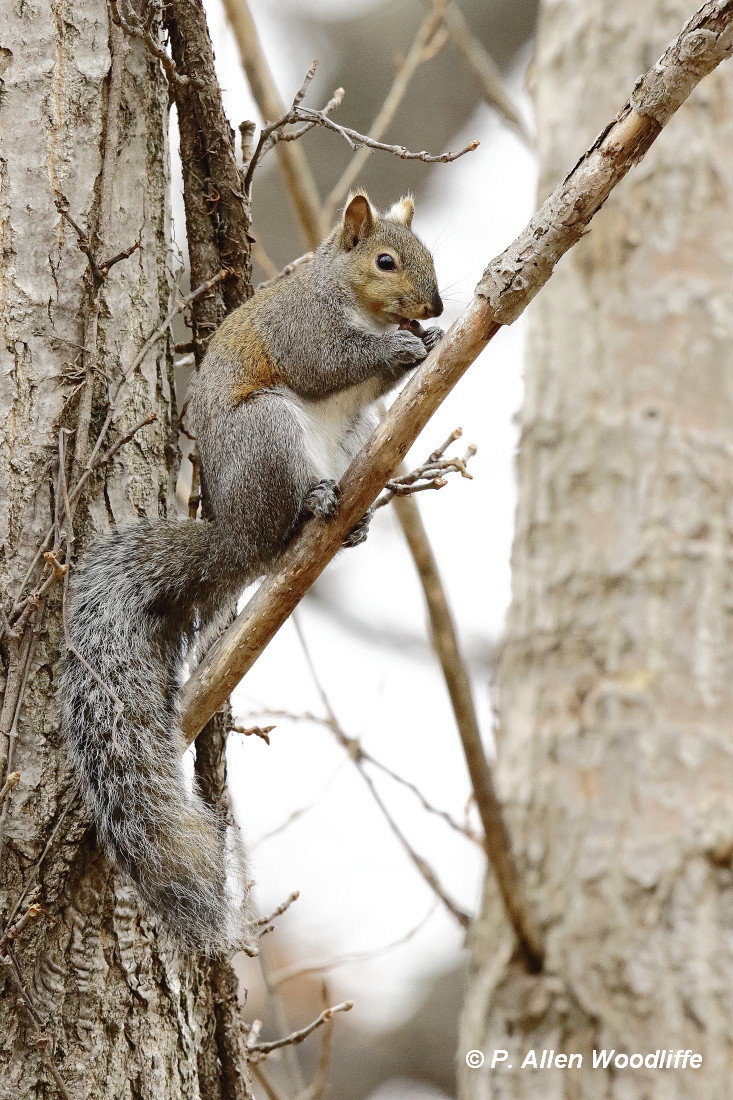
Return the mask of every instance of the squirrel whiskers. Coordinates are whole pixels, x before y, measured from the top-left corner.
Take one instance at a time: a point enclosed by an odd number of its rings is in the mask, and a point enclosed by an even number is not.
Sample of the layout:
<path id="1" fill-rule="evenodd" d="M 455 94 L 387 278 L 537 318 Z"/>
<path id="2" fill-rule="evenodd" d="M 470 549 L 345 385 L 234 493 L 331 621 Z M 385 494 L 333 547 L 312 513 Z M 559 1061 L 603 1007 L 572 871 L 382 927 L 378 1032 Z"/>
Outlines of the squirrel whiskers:
<path id="1" fill-rule="evenodd" d="M 307 263 L 263 289 L 226 319 L 213 336 L 192 390 L 188 414 L 197 438 L 210 521 L 145 520 L 116 530 L 90 547 L 74 578 L 69 613 L 70 649 L 61 674 L 62 732 L 83 797 L 106 851 L 132 876 L 143 899 L 157 912 L 182 944 L 210 952 L 240 947 L 249 936 L 244 912 L 227 894 L 226 827 L 186 783 L 182 767 L 177 697 L 181 668 L 200 631 L 214 623 L 244 586 L 266 573 L 296 528 L 311 514 L 327 520 L 338 505 L 337 482 L 376 424 L 375 402 L 426 356 L 442 334 L 438 328 L 423 330 L 418 321 L 442 313 L 432 259 L 411 229 L 413 201 L 405 197 L 381 217 L 362 191 L 349 198 L 341 222 Z M 363 542 L 370 517 L 368 513 L 346 540 L 346 546 Z"/>

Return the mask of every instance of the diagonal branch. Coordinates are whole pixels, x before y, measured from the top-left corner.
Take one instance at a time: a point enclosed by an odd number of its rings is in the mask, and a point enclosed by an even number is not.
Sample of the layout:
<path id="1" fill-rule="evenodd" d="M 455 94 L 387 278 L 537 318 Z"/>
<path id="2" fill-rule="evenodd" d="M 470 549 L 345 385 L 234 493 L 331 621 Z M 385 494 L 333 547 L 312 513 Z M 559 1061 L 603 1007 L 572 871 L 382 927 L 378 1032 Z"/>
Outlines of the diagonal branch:
<path id="1" fill-rule="evenodd" d="M 182 729 L 190 742 L 245 674 L 341 546 L 344 538 L 372 503 L 430 417 L 501 326 L 513 323 L 552 274 L 556 262 L 586 233 L 586 227 L 617 184 L 641 158 L 699 81 L 733 52 L 733 0 L 710 0 L 695 14 L 655 66 L 637 84 L 628 102 L 536 213 L 520 236 L 488 266 L 467 309 L 406 385 L 375 432 L 348 469 L 341 483 L 341 503 L 337 514 L 327 522 L 314 519 L 308 522 L 285 550 L 274 573 L 270 574 L 182 689 Z"/>

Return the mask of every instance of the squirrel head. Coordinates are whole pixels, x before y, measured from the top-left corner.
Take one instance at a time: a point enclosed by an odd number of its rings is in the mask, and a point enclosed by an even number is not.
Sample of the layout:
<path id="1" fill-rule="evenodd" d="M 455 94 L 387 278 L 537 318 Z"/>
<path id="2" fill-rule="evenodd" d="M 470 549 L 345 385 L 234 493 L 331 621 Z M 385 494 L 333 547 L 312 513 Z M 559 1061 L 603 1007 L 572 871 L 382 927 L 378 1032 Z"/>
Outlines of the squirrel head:
<path id="1" fill-rule="evenodd" d="M 412 196 L 404 196 L 383 215 L 376 210 L 365 193 L 360 191 L 349 196 L 341 221 L 332 238 L 339 251 L 358 305 L 379 323 L 388 324 L 439 316 L 444 309 L 438 289 L 432 256 L 410 228 L 414 211 Z"/>

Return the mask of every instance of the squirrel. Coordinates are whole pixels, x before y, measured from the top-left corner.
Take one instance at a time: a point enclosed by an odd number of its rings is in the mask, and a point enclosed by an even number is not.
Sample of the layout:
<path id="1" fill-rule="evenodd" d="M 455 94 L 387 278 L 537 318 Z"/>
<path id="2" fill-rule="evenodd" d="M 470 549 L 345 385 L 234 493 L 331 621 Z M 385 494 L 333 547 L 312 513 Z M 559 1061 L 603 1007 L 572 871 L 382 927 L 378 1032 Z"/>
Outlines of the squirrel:
<path id="1" fill-rule="evenodd" d="M 381 216 L 363 191 L 350 195 L 340 221 L 307 261 L 260 290 L 227 317 L 211 338 L 189 398 L 189 420 L 198 442 L 206 520 L 147 519 L 116 529 L 90 546 L 74 576 L 68 614 L 69 643 L 60 678 L 62 734 L 86 805 L 107 854 L 131 875 L 143 900 L 159 915 L 181 945 L 211 953 L 237 947 L 248 938 L 242 909 L 228 896 L 224 826 L 184 778 L 177 701 L 182 667 L 202 632 L 218 623 L 244 587 L 269 571 L 297 527 L 312 514 L 327 520 L 338 506 L 338 480 L 378 422 L 374 404 L 422 360 L 443 335 L 439 327 L 421 328 L 420 320 L 439 316 L 443 308 L 431 255 L 411 229 L 414 205 L 407 195 Z M 345 545 L 356 545 L 366 537 L 369 512 L 346 538 Z"/>

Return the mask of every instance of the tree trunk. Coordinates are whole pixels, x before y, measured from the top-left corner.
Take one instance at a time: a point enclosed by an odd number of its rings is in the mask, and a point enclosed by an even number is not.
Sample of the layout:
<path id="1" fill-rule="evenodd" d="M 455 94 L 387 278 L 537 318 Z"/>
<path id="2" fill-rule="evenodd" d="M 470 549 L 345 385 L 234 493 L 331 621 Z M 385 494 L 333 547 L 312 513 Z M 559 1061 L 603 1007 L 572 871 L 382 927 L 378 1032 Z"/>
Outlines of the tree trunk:
<path id="1" fill-rule="evenodd" d="M 513 563 L 513 597 L 498 675 L 498 782 L 531 903 L 546 932 L 548 954 L 544 973 L 534 978 L 521 971 L 490 874 L 473 938 L 470 985 L 462 1024 L 460 1097 L 659 1097 L 728 1095 L 733 1037 L 733 958 L 728 948 L 733 900 L 733 636 L 732 543 L 733 369 L 733 72 L 728 64 L 708 77 L 594 222 L 591 233 L 565 258 L 532 310 L 518 468 L 519 496 Z M 551 0 L 542 10 L 535 70 L 543 196 L 615 112 L 630 88 L 693 10 L 692 0 L 616 0 Z M 645 1055 L 658 1049 L 690 1050 L 703 1056 L 698 1070 L 593 1067 L 592 1050 Z M 532 1049 L 582 1054 L 582 1069 L 519 1068 Z M 471 1048 L 485 1054 L 483 1070 L 464 1065 Z M 507 1060 L 491 1072 L 494 1050 L 508 1051 Z"/>
<path id="2" fill-rule="evenodd" d="M 224 1062 L 231 1043 L 231 1008 L 208 962 L 178 952 L 152 918 L 140 912 L 131 883 L 108 865 L 89 833 L 59 744 L 55 684 L 63 644 L 64 562 L 72 563 L 84 547 L 111 524 L 174 511 L 173 482 L 177 434 L 168 335 L 163 332 L 115 394 L 123 375 L 170 308 L 172 255 L 168 213 L 168 87 L 161 68 L 139 40 L 125 38 L 109 21 L 105 0 L 28 6 L 0 0 L 3 41 L 0 51 L 0 236 L 2 240 L 0 414 L 1 646 L 0 785 L 16 771 L 20 778 L 4 799 L 0 821 L 0 935 L 16 926 L 0 955 L 0 1095 L 20 1100 L 61 1095 L 135 1100 L 244 1098 L 251 1095 L 240 1073 Z M 101 433 L 96 460 L 153 412 L 158 419 L 142 427 L 74 493 Z M 136 250 L 105 270 L 104 263 L 137 244 Z M 35 560 L 40 547 L 54 553 L 56 561 Z"/>

